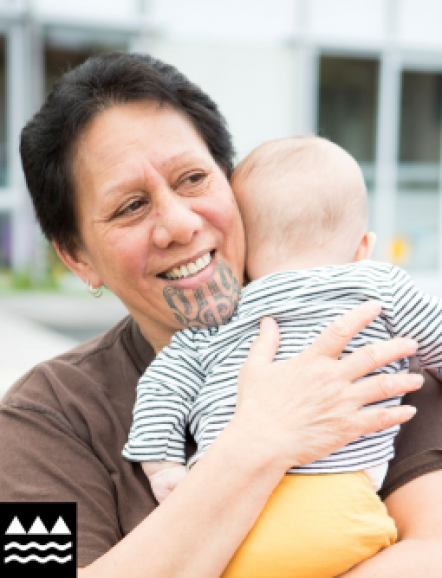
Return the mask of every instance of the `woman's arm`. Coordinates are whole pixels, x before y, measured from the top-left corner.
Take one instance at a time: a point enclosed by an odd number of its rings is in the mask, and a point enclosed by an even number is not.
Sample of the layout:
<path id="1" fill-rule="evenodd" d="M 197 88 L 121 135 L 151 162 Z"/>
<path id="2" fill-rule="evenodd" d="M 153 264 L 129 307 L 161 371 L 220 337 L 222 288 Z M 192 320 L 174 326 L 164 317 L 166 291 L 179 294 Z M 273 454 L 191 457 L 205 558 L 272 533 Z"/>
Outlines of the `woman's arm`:
<path id="1" fill-rule="evenodd" d="M 346 578 L 413 578 L 423 576 L 427 578 L 440 578 L 442 565 L 442 502 L 441 497 L 442 471 L 435 471 L 411 481 L 394 492 L 385 500 L 389 513 L 395 521 L 398 529 L 398 543 L 382 551 L 374 557 L 362 563 L 342 576 Z"/>
<path id="2" fill-rule="evenodd" d="M 415 413 L 407 406 L 358 410 L 365 404 L 419 388 L 422 382 L 415 376 L 376 376 L 353 385 L 354 380 L 391 361 L 415 353 L 416 343 L 401 339 L 363 348 L 341 360 L 337 358 L 348 341 L 379 313 L 379 307 L 367 304 L 357 308 L 326 329 L 310 348 L 288 362 L 271 363 L 279 341 L 277 326 L 273 321 L 266 320 L 261 335 L 253 344 L 249 357 L 240 374 L 237 412 L 230 424 L 169 498 L 112 549 L 79 573 L 80 578 L 161 577 L 217 578 L 255 522 L 267 499 L 287 469 L 293 465 L 306 463 L 320 458 L 360 436 L 407 420 Z"/>
<path id="3" fill-rule="evenodd" d="M 407 395 L 404 401 L 418 407 L 418 413 L 413 420 L 402 427 L 396 439 L 396 456 L 391 463 L 381 493 L 391 516 L 395 519 L 399 532 L 399 542 L 346 574 L 352 578 L 401 576 L 440 576 L 442 564 L 442 502 L 441 498 L 442 476 L 442 428 L 440 418 L 442 410 L 442 391 L 441 384 L 430 376 L 424 370 L 425 384 L 421 390 Z M 416 359 L 411 359 L 410 371 L 421 372 Z"/>

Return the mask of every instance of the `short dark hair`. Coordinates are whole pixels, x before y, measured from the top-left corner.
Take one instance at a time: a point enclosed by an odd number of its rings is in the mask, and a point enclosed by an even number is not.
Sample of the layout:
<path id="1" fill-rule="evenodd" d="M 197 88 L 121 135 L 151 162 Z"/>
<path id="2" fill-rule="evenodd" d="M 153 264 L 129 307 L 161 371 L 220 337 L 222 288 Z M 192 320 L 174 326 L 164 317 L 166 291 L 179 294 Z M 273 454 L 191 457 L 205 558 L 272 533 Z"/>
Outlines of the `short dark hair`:
<path id="1" fill-rule="evenodd" d="M 21 133 L 20 152 L 27 185 L 32 198 L 36 215 L 44 235 L 51 241 L 56 241 L 61 248 L 72 253 L 79 238 L 79 230 L 76 216 L 74 183 L 71 168 L 72 151 L 80 134 L 97 114 L 115 105 L 133 102 L 147 101 L 169 106 L 185 114 L 203 139 L 215 161 L 230 176 L 232 172 L 234 152 L 231 137 L 224 119 L 213 100 L 174 67 L 145 54 L 134 54 L 117 52 L 90 58 L 82 64 L 62 75 L 53 88 L 39 112 L 27 123 Z"/>

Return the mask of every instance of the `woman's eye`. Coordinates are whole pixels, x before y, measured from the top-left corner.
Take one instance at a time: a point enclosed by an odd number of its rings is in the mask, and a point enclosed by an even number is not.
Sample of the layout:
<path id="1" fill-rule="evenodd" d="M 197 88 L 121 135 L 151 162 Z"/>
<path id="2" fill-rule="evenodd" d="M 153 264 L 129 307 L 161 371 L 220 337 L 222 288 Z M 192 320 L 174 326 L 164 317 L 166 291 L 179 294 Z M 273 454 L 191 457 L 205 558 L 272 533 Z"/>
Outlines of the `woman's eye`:
<path id="1" fill-rule="evenodd" d="M 197 174 L 190 175 L 188 178 L 188 179 L 191 183 L 195 183 L 199 182 L 204 178 L 204 174 L 200 173 L 195 173 Z"/>
<path id="2" fill-rule="evenodd" d="M 205 173 L 197 172 L 199 173 L 194 173 L 189 175 L 183 179 L 183 183 L 186 184 L 193 184 L 191 185 L 199 184 L 203 181 L 205 177 Z"/>
<path id="3" fill-rule="evenodd" d="M 120 214 L 126 214 L 137 211 L 139 209 L 144 205 L 144 201 L 138 200 L 133 202 L 127 206 L 122 210 Z"/>

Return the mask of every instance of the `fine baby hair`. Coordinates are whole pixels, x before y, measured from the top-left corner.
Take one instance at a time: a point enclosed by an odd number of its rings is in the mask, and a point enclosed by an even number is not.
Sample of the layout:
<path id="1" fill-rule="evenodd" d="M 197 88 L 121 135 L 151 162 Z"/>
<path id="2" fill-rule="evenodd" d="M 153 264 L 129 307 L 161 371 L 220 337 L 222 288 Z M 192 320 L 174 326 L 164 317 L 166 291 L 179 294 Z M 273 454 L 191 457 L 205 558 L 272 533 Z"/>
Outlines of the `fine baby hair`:
<path id="1" fill-rule="evenodd" d="M 267 142 L 254 149 L 238 166 L 234 172 L 232 182 L 245 225 L 248 255 L 248 272 L 251 279 L 260 276 L 254 269 L 258 261 L 262 264 L 267 258 L 275 265 L 275 259 L 292 259 L 295 254 L 301 267 L 316 265 L 340 264 L 354 261 L 361 242 L 367 232 L 367 199 L 365 183 L 361 170 L 356 161 L 342 148 L 326 139 L 315 136 L 302 136 Z"/>

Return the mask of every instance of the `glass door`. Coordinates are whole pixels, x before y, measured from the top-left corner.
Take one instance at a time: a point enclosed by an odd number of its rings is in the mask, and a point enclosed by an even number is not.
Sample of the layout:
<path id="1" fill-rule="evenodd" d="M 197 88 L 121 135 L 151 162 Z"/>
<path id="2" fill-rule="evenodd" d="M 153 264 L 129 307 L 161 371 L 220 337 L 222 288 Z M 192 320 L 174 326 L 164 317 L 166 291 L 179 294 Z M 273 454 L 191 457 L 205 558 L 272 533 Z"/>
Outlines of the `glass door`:
<path id="1" fill-rule="evenodd" d="M 317 123 L 317 134 L 325 137 L 339 145 L 349 152 L 359 163 L 363 171 L 368 191 L 369 201 L 370 221 L 372 222 L 373 193 L 375 186 L 375 170 L 377 119 L 377 105 L 379 74 L 379 59 L 323 54 L 319 60 Z"/>
<path id="2" fill-rule="evenodd" d="M 392 256 L 400 264 L 412 271 L 423 273 L 432 273 L 438 270 L 441 257 L 440 234 L 441 178 L 441 118 L 442 96 L 442 73 L 437 71 L 414 70 L 404 66 L 401 72 L 401 85 L 398 144 L 398 158 L 396 191 L 397 197 L 396 208 L 395 233 L 392 243 Z"/>

